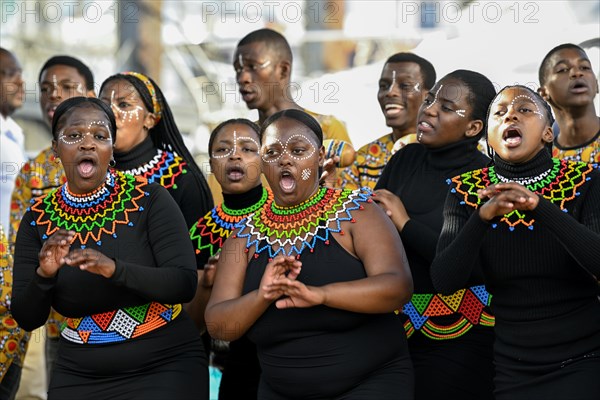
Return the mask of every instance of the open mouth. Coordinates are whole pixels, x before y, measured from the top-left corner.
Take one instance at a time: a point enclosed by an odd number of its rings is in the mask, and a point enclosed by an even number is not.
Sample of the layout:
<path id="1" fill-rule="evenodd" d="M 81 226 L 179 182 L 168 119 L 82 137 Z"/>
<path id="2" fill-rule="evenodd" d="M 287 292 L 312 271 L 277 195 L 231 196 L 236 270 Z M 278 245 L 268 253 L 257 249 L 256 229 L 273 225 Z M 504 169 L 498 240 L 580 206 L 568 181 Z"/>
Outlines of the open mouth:
<path id="1" fill-rule="evenodd" d="M 47 114 L 50 120 L 52 121 L 54 114 L 56 110 L 57 106 L 53 106 L 47 109 Z"/>
<path id="2" fill-rule="evenodd" d="M 418 126 L 418 132 L 420 133 L 424 133 L 426 134 L 432 132 L 434 129 L 432 125 L 429 122 L 425 121 L 419 121 Z"/>
<path id="3" fill-rule="evenodd" d="M 522 135 L 519 129 L 515 127 L 509 127 L 503 131 L 503 140 L 509 148 L 510 147 L 515 147 L 519 145 L 521 143 L 522 139 Z"/>
<path id="4" fill-rule="evenodd" d="M 292 175 L 290 171 L 285 170 L 281 172 L 280 180 L 279 184 L 282 190 L 287 193 L 291 192 L 295 189 L 296 185 L 296 180 L 294 176 Z"/>
<path id="5" fill-rule="evenodd" d="M 90 178 L 95 175 L 96 168 L 96 164 L 95 160 L 90 157 L 85 157 L 80 160 L 77 166 L 77 169 L 80 175 L 84 178 Z"/>
<path id="6" fill-rule="evenodd" d="M 246 102 L 248 102 L 256 98 L 256 94 L 253 90 L 247 89 L 240 89 L 239 91 L 242 96 L 242 99 Z"/>
<path id="7" fill-rule="evenodd" d="M 227 168 L 226 172 L 227 178 L 231 181 L 240 181 L 245 176 L 245 172 L 241 167 L 237 166 L 234 166 Z"/>
<path id="8" fill-rule="evenodd" d="M 405 110 L 405 106 L 398 104 L 386 104 L 384 107 L 384 112 L 386 116 L 395 116 L 399 114 L 403 111 Z"/>
<path id="9" fill-rule="evenodd" d="M 580 81 L 576 81 L 571 88 L 571 92 L 576 93 L 582 93 L 587 92 L 588 88 L 588 87 L 585 82 Z"/>

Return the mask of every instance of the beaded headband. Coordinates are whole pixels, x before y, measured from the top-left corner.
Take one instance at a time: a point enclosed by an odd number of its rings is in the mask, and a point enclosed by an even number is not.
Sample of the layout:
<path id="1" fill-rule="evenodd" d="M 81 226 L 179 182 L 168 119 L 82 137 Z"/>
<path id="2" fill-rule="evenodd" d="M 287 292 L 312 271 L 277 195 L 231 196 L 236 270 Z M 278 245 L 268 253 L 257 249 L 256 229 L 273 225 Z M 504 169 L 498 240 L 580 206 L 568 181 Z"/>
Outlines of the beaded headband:
<path id="1" fill-rule="evenodd" d="M 159 119 L 160 121 L 162 111 L 158 99 L 154 85 L 152 83 L 148 77 L 140 73 L 131 71 L 121 73 L 124 75 L 128 75 L 133 76 L 140 80 L 145 85 L 151 96 L 153 105 L 153 112 L 157 118 L 157 123 Z"/>

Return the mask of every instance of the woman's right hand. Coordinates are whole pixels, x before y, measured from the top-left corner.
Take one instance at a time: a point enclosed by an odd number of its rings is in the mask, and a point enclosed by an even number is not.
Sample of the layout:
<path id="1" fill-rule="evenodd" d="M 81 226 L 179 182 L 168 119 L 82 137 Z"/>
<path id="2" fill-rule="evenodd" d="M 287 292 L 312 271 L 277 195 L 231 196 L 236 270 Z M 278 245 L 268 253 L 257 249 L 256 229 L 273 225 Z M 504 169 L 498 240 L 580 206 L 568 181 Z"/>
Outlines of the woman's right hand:
<path id="1" fill-rule="evenodd" d="M 275 300 L 282 296 L 283 292 L 280 290 L 271 290 L 271 285 L 279 279 L 287 277 L 288 279 L 295 280 L 300 273 L 302 263 L 293 256 L 284 256 L 280 255 L 271 260 L 267 265 L 259 286 L 259 296 L 270 302 Z"/>
<path id="2" fill-rule="evenodd" d="M 38 256 L 39 258 L 39 268 L 36 270 L 37 274 L 45 278 L 50 278 L 55 276 L 57 272 L 65 262 L 65 258 L 69 252 L 71 243 L 74 239 L 75 233 L 74 231 L 68 231 L 64 229 L 60 229 L 49 237 L 47 241 L 43 245 Z"/>

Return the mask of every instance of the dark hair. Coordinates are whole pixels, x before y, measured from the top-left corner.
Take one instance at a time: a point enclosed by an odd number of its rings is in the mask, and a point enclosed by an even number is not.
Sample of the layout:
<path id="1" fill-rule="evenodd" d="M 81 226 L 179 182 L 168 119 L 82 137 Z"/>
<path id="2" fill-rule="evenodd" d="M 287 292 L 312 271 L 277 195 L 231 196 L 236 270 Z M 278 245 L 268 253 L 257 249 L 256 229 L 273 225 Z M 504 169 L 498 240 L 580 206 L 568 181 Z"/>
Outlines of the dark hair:
<path id="1" fill-rule="evenodd" d="M 546 117 L 546 121 L 548 126 L 552 127 L 555 121 L 552 112 L 550 105 L 535 91 L 528 87 L 523 85 L 510 85 L 502 88 L 493 99 L 488 109 L 486 117 L 486 122 L 489 117 L 491 110 L 492 104 L 496 98 L 500 96 L 502 92 L 508 89 L 520 89 L 525 90 L 535 97 L 537 101 L 541 104 L 545 111 Z M 488 135 L 486 131 L 486 142 L 488 150 L 488 155 L 493 159 L 493 149 L 489 146 L 488 141 Z M 552 141 L 546 145 L 551 154 L 552 152 Z"/>
<path id="2" fill-rule="evenodd" d="M 288 118 L 293 119 L 301 123 L 310 129 L 314 134 L 317 140 L 319 146 L 323 146 L 323 134 L 322 129 L 318 121 L 313 117 L 304 111 L 296 109 L 286 109 L 277 112 L 265 120 L 261 128 L 260 135 L 261 143 L 265 130 L 272 124 L 282 118 Z"/>
<path id="3" fill-rule="evenodd" d="M 107 117 L 109 121 L 109 129 L 113 144 L 116 140 L 116 123 L 114 114 L 110 107 L 100 100 L 93 97 L 85 97 L 79 96 L 77 97 L 73 97 L 61 102 L 55 111 L 52 122 L 52 133 L 54 140 L 57 140 L 57 132 L 60 121 L 65 114 L 76 108 L 96 108 L 101 110 Z"/>
<path id="4" fill-rule="evenodd" d="M 493 83 L 485 76 L 477 72 L 469 70 L 465 70 L 459 69 L 448 74 L 441 79 L 453 78 L 462 82 L 469 90 L 469 94 L 467 100 L 472 109 L 470 117 L 471 120 L 480 120 L 484 123 L 481 131 L 476 135 L 477 141 L 483 136 L 487 130 L 487 114 L 489 106 L 495 97 L 496 93 Z"/>
<path id="5" fill-rule="evenodd" d="M 540 85 L 544 85 L 546 81 L 547 75 L 546 70 L 551 57 L 557 52 L 564 49 L 574 49 L 579 51 L 587 56 L 587 54 L 584 49 L 577 45 L 570 43 L 566 43 L 557 46 L 550 50 L 543 59 L 540 65 L 538 72 L 538 77 Z"/>
<path id="6" fill-rule="evenodd" d="M 271 29 L 264 28 L 252 32 L 248 34 L 239 41 L 236 47 L 244 46 L 245 45 L 258 42 L 266 44 L 266 45 L 273 54 L 278 56 L 280 60 L 286 60 L 292 63 L 293 57 L 291 49 L 289 44 L 283 35 Z"/>
<path id="7" fill-rule="evenodd" d="M 434 66 L 427 60 L 413 53 L 401 52 L 402 53 L 397 53 L 391 56 L 386 60 L 385 64 L 405 62 L 410 62 L 415 63 L 419 65 L 421 74 L 423 78 L 423 84 L 425 89 L 431 89 L 435 85 L 436 79 L 436 72 Z"/>
<path id="8" fill-rule="evenodd" d="M 146 108 L 151 112 L 157 114 L 158 120 L 155 126 L 149 130 L 149 135 L 153 143 L 156 148 L 167 149 L 172 150 L 185 160 L 188 169 L 195 178 L 202 192 L 206 194 L 209 198 L 207 204 L 198 204 L 199 209 L 209 209 L 213 207 L 211 192 L 204 176 L 185 144 L 182 136 L 177 126 L 170 108 L 160 88 L 151 78 L 144 76 L 154 88 L 156 99 L 160 110 L 155 110 L 152 95 L 144 82 L 136 76 L 125 73 L 120 73 L 111 76 L 103 82 L 99 92 L 110 82 L 116 80 L 124 80 L 131 84 L 139 94 Z"/>
<path id="9" fill-rule="evenodd" d="M 58 65 L 63 65 L 75 68 L 80 74 L 84 77 L 87 91 L 94 90 L 94 78 L 90 68 L 81 61 L 73 57 L 64 55 L 52 57 L 45 62 L 40 71 L 38 78 L 38 82 L 41 82 L 42 75 L 44 71 L 53 66 Z"/>
<path id="10" fill-rule="evenodd" d="M 236 118 L 230 119 L 222 122 L 213 129 L 210 135 L 209 139 L 208 148 L 209 156 L 210 156 L 213 144 L 215 139 L 217 135 L 225 126 L 230 125 L 237 124 L 241 124 L 249 126 L 257 135 L 260 140 L 260 127 L 255 123 L 247 119 L 243 118 Z"/>

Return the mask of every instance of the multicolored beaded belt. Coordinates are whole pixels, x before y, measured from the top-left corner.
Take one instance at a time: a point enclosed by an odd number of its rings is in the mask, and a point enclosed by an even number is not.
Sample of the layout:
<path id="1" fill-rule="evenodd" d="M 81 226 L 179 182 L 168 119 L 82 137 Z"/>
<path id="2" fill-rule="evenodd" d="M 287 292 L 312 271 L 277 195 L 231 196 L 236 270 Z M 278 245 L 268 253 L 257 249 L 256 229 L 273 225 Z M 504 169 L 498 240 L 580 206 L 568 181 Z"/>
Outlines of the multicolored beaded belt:
<path id="1" fill-rule="evenodd" d="M 490 305 L 492 297 L 486 290 L 484 284 L 460 290 L 450 295 L 446 296 L 439 294 L 413 294 L 411 301 L 404 306 L 402 311 L 408 318 L 404 324 L 407 337 L 411 336 L 417 330 L 430 339 L 439 340 L 452 339 L 463 335 L 475 325 L 493 327 L 495 322 L 494 316 L 484 310 Z M 430 317 L 446 316 L 444 315 L 456 315 L 460 318 L 450 325 L 439 325 L 431 321 Z"/>
<path id="2" fill-rule="evenodd" d="M 61 331 L 61 336 L 69 341 L 80 344 L 102 344 L 120 342 L 135 338 L 155 330 L 174 320 L 181 312 L 182 308 L 181 304 L 167 305 L 155 302 L 147 304 L 124 308 L 113 311 L 77 318 L 66 318 Z"/>

